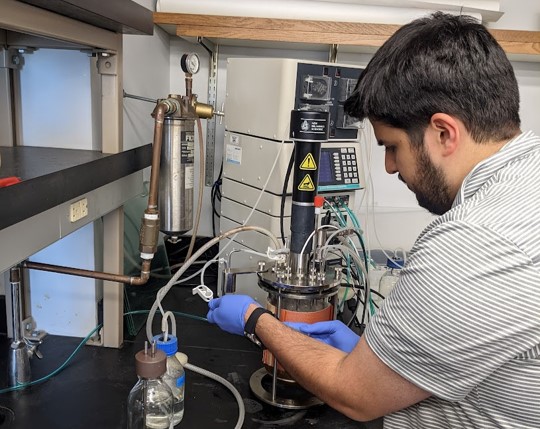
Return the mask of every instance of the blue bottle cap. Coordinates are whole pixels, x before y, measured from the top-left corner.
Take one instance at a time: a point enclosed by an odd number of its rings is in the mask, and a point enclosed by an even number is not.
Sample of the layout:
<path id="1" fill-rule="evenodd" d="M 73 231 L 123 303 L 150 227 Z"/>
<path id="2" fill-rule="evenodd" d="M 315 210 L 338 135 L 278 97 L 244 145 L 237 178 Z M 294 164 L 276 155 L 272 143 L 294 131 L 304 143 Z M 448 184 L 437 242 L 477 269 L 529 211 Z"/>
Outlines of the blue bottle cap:
<path id="1" fill-rule="evenodd" d="M 153 339 L 156 343 L 157 350 L 161 350 L 168 356 L 174 355 L 178 350 L 178 344 L 177 337 L 172 335 L 168 335 L 167 340 L 168 341 L 164 341 L 163 335 L 161 334 L 153 337 Z"/>
<path id="2" fill-rule="evenodd" d="M 404 264 L 404 260 L 402 259 L 397 258 L 397 259 L 392 258 L 392 259 L 389 258 L 388 257 L 386 266 L 389 268 L 394 269 L 399 269 L 403 268 Z"/>

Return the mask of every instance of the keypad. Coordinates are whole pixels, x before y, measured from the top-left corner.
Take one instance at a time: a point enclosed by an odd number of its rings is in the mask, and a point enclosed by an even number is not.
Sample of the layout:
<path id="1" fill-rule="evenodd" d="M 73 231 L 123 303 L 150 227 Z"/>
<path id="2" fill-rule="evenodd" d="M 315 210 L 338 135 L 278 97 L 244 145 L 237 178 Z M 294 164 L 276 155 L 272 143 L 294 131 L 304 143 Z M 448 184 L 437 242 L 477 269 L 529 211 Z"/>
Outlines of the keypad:
<path id="1" fill-rule="evenodd" d="M 356 161 L 356 155 L 354 146 L 347 148 L 340 148 L 340 153 L 334 152 L 333 155 L 334 164 L 336 168 L 336 181 L 342 182 L 345 184 L 355 184 L 359 183 L 358 172 L 358 167 Z"/>

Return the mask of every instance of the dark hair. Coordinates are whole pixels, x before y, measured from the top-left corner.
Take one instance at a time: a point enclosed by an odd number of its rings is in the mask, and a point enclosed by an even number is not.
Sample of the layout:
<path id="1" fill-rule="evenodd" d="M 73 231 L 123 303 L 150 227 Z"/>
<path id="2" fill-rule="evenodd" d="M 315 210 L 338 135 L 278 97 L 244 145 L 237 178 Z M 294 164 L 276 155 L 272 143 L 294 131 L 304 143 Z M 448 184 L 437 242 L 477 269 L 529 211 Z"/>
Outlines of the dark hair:
<path id="1" fill-rule="evenodd" d="M 462 121 L 474 140 L 479 143 L 491 140 L 500 141 L 513 137 L 519 130 L 519 91 L 513 69 L 502 48 L 484 26 L 469 16 L 456 16 L 437 12 L 429 17 L 418 19 L 402 27 L 383 44 L 361 74 L 354 92 L 345 103 L 345 110 L 349 115 L 360 119 L 369 118 L 406 131 L 415 145 L 422 145 L 422 139 L 418 140 L 425 130 L 433 114 L 440 112 L 456 116 Z"/>

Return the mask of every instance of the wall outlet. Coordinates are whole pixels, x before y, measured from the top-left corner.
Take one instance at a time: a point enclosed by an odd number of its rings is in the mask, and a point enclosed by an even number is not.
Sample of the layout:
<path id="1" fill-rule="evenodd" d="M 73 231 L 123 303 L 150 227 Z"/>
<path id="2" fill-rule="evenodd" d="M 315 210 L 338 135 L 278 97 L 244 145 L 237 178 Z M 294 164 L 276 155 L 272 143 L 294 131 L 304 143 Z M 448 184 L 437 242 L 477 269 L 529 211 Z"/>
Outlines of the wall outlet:
<path id="1" fill-rule="evenodd" d="M 70 218 L 70 222 L 75 222 L 87 216 L 88 214 L 88 202 L 87 198 L 84 198 L 75 202 L 70 205 L 70 210 L 69 214 Z"/>

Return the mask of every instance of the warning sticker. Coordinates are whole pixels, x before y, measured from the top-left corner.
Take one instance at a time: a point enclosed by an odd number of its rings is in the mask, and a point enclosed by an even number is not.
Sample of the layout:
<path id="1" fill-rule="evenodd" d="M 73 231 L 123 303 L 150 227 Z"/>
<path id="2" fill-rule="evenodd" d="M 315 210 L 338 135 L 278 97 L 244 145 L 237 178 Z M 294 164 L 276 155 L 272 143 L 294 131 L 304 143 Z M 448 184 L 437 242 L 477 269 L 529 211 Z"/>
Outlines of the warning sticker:
<path id="1" fill-rule="evenodd" d="M 315 191 L 315 187 L 312 179 L 309 174 L 306 174 L 300 183 L 298 187 L 298 190 L 303 191 Z"/>
<path id="2" fill-rule="evenodd" d="M 315 160 L 312 154 L 308 153 L 300 165 L 300 169 L 303 170 L 316 170 L 317 168 Z"/>

